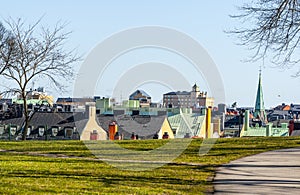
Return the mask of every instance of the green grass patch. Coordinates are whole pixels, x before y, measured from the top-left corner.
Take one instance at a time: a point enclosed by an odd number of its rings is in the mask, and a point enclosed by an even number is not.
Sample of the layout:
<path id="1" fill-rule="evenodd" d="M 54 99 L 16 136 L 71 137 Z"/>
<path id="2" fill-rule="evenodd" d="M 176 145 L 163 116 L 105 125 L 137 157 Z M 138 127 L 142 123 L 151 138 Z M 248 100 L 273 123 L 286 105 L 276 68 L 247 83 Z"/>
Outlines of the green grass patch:
<path id="1" fill-rule="evenodd" d="M 80 141 L 36 141 L 14 142 L 0 142 L 0 149 L 5 150 L 17 151 L 21 153 L 5 152 L 0 152 L 0 191 L 6 194 L 201 194 L 212 190 L 212 184 L 210 180 L 214 175 L 215 168 L 220 165 L 242 157 L 255 154 L 266 151 L 294 147 L 300 147 L 300 137 L 286 137 L 276 138 L 271 137 L 269 138 L 247 138 L 225 139 L 218 139 L 211 150 L 205 156 L 199 156 L 199 149 L 203 140 L 199 139 L 193 140 L 186 150 L 174 161 L 159 168 L 147 171 L 127 171 L 118 169 L 104 162 L 93 160 L 94 156 L 88 149 L 84 143 Z M 138 141 L 116 141 L 121 147 L 137 151 L 147 151 L 155 149 L 166 144 L 169 140 L 154 140 Z M 61 154 L 79 158 L 58 158 L 28 155 L 27 152 L 32 152 L 48 154 Z M 111 153 L 116 152 L 112 150 Z"/>

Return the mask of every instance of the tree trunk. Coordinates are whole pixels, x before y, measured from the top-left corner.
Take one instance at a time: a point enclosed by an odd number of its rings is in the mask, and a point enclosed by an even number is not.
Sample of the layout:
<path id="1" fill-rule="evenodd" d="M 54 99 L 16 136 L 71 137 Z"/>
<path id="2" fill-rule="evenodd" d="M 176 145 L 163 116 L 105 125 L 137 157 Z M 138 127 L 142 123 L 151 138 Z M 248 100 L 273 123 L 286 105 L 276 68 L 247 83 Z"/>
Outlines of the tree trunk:
<path id="1" fill-rule="evenodd" d="M 24 121 L 24 125 L 22 125 L 22 128 L 25 128 L 23 129 L 22 140 L 26 140 L 28 130 L 29 124 L 30 118 L 29 120 L 29 115 L 27 103 L 27 99 L 25 98 L 27 98 L 25 94 L 26 93 L 25 91 L 22 95 L 23 101 L 23 109 L 24 119 L 25 117 Z"/>

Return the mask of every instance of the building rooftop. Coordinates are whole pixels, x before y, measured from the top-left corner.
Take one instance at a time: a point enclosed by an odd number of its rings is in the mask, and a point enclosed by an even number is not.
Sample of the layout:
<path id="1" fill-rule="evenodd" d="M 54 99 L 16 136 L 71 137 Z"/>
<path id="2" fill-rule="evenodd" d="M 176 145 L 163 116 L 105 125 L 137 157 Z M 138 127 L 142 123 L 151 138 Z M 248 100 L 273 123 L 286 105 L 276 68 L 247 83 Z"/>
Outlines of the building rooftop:
<path id="1" fill-rule="evenodd" d="M 1 98 L 0 100 L 0 104 L 5 104 L 3 103 L 8 104 L 12 104 L 12 99 L 5 99 Z"/>
<path id="2" fill-rule="evenodd" d="M 192 92 L 182 91 L 179 91 L 175 92 L 170 92 L 163 95 L 190 95 L 191 93 Z"/>
<path id="3" fill-rule="evenodd" d="M 151 96 L 147 94 L 144 90 L 139 89 L 134 92 L 129 96 L 129 100 L 135 100 L 135 96 L 139 95 L 137 94 L 142 94 L 142 96 L 145 96 L 147 98 L 151 98 Z"/>
<path id="4" fill-rule="evenodd" d="M 166 116 L 143 116 L 139 115 L 133 116 L 127 115 L 121 114 L 123 115 L 106 116 L 104 115 L 98 116 L 98 120 L 100 124 L 100 126 L 108 132 L 109 124 L 112 122 L 116 122 L 118 126 L 118 130 L 119 134 L 123 134 L 125 140 L 126 139 L 130 139 L 132 133 L 139 136 L 139 138 L 144 139 L 153 139 L 153 136 L 160 131 L 164 121 L 166 120 Z"/>
<path id="5" fill-rule="evenodd" d="M 82 131 L 88 120 L 88 118 L 84 113 L 80 113 L 52 112 L 35 112 L 29 124 L 30 127 L 32 127 L 32 131 L 31 134 L 33 135 L 38 134 L 38 127 L 42 126 L 47 128 L 48 130 L 52 127 L 60 127 L 62 131 L 58 132 L 57 136 L 64 136 L 64 133 L 63 128 L 67 127 L 72 128 L 76 128 L 80 132 Z M 20 131 L 24 121 L 24 117 L 19 117 L 17 118 L 5 119 L 1 120 L 1 124 L 6 125 L 10 124 L 11 125 L 15 125 L 18 127 L 17 131 Z"/>
<path id="6" fill-rule="evenodd" d="M 82 103 L 87 102 L 92 102 L 95 100 L 92 98 L 74 98 L 69 97 L 65 98 L 58 98 L 56 102 L 58 103 L 61 102 L 78 102 Z"/>

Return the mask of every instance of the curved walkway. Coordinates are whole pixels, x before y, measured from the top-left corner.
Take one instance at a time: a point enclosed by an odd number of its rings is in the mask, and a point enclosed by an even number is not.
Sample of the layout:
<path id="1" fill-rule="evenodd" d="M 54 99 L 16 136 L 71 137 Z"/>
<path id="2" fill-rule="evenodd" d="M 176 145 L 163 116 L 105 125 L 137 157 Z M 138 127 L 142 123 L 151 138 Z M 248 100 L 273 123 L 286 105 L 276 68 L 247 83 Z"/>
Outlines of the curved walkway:
<path id="1" fill-rule="evenodd" d="M 286 149 L 267 152 L 247 157 L 237 160 L 231 162 L 218 168 L 214 181 L 215 194 L 287 194 L 300 194 L 300 148 L 294 148 L 290 149 Z"/>

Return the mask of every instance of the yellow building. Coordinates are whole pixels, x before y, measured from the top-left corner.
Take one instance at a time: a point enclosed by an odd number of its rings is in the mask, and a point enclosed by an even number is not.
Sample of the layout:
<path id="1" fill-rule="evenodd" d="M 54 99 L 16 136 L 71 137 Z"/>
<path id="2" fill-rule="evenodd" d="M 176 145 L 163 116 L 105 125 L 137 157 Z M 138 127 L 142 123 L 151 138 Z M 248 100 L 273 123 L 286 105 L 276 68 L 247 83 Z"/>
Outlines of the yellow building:
<path id="1" fill-rule="evenodd" d="M 165 137 L 163 136 L 167 134 L 169 139 L 174 139 L 174 137 L 175 139 L 174 134 L 169 123 L 167 119 L 167 116 L 163 121 L 163 122 L 160 129 L 158 133 L 158 139 L 162 139 Z"/>

